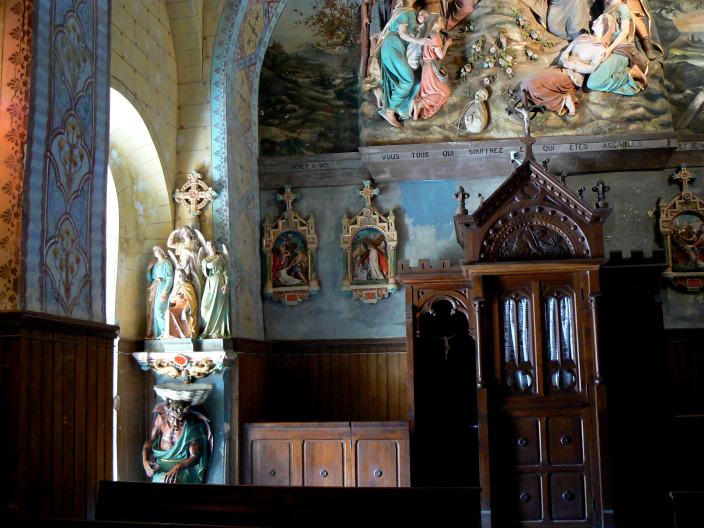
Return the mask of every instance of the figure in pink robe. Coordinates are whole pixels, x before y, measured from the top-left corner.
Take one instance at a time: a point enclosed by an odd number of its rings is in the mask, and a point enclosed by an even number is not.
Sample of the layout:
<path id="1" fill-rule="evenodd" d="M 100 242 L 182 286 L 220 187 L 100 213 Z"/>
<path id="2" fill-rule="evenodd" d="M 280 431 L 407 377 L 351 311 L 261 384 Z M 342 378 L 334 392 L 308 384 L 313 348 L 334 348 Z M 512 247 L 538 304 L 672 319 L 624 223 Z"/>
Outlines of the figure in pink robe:
<path id="1" fill-rule="evenodd" d="M 448 21 L 440 16 L 435 23 L 429 36 L 432 43 L 423 47 L 423 60 L 421 80 L 419 90 L 413 102 L 411 116 L 414 120 L 419 118 L 424 119 L 430 118 L 440 110 L 451 94 L 447 74 L 441 66 L 441 61 L 445 57 L 447 50 L 452 43 L 452 39 L 446 36 L 445 30 Z"/>

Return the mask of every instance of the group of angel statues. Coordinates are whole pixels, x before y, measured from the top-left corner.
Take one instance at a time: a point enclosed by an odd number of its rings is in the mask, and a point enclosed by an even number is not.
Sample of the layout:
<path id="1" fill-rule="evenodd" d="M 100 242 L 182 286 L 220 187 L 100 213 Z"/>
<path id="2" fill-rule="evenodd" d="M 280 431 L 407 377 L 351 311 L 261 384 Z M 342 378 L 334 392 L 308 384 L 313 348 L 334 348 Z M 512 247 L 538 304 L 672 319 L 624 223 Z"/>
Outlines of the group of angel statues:
<path id="1" fill-rule="evenodd" d="M 213 241 L 207 241 L 199 230 L 188 226 L 172 231 L 168 238 L 166 251 L 159 245 L 153 247 L 154 258 L 147 267 L 147 339 L 186 338 L 214 339 L 230 337 L 229 297 L 230 285 L 228 254 L 224 244 L 220 251 Z"/>
<path id="2" fill-rule="evenodd" d="M 557 65 L 538 72 L 521 82 L 521 88 L 534 103 L 559 114 L 575 115 L 578 104 L 577 91 L 585 86 L 590 90 L 632 96 L 641 92 L 646 88 L 649 61 L 658 57 L 658 53 L 652 41 L 650 31 L 650 15 L 644 0 L 605 0 L 603 11 L 591 24 L 591 33 L 582 28 L 590 23 L 588 1 L 559 0 L 569 11 L 564 18 L 566 37 L 573 38 L 559 57 Z"/>
<path id="3" fill-rule="evenodd" d="M 578 104 L 577 91 L 584 86 L 592 90 L 631 96 L 639 93 L 646 88 L 649 61 L 658 58 L 658 47 L 651 39 L 651 15 L 644 0 L 521 0 L 548 31 L 570 42 L 559 57 L 557 64 L 531 75 L 520 84 L 535 104 L 559 113 L 574 115 Z M 429 119 L 441 109 L 452 93 L 447 73 L 441 64 L 453 42 L 447 33 L 472 13 L 481 0 L 444 0 L 432 2 L 421 0 L 364 0 L 362 4 L 362 28 L 364 89 L 374 94 L 380 116 L 394 127 L 400 128 L 405 119 Z M 592 13 L 603 5 L 601 12 L 590 25 Z M 432 3 L 440 14 L 429 11 Z"/>

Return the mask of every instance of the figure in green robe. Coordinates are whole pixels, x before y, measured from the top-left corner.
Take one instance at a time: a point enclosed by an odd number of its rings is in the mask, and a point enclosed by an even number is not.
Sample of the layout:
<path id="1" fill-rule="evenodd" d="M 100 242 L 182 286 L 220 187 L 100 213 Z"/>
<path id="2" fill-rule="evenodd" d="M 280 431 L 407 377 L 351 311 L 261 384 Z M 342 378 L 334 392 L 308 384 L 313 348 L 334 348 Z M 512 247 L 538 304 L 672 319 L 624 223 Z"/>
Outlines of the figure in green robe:
<path id="1" fill-rule="evenodd" d="M 191 410 L 189 402 L 169 400 L 164 404 L 157 405 L 154 410 L 155 418 L 150 438 L 144 443 L 142 454 L 143 466 L 147 475 L 153 482 L 170 483 L 203 483 L 212 447 L 212 437 L 207 419 L 201 414 Z"/>
<path id="2" fill-rule="evenodd" d="M 230 285 L 228 260 L 225 252 L 219 252 L 211 240 L 207 244 L 208 255 L 203 260 L 201 265 L 203 274 L 206 278 L 201 304 L 201 316 L 203 327 L 201 338 L 205 339 L 230 337 L 229 304 L 229 293 Z"/>
<path id="3" fill-rule="evenodd" d="M 166 313 L 168 309 L 168 299 L 173 285 L 174 273 L 174 269 L 172 263 L 166 256 L 163 249 L 158 246 L 153 246 L 153 252 L 156 260 L 151 262 L 147 270 L 146 277 L 149 285 L 147 289 L 147 326 L 146 339 L 157 339 L 162 338 L 166 330 Z"/>
<path id="4" fill-rule="evenodd" d="M 397 128 L 402 126 L 398 119 L 407 119 L 410 115 L 412 103 L 419 89 L 420 83 L 420 76 L 409 63 L 407 52 L 410 44 L 414 44 L 422 51 L 422 46 L 433 44 L 429 38 L 419 38 L 414 35 L 419 32 L 420 27 L 427 19 L 429 15 L 425 9 L 413 10 L 400 8 L 392 17 L 380 38 L 380 43 L 377 48 L 379 55 L 379 60 L 381 75 L 379 88 L 381 93 L 381 109 L 379 113 L 388 123 Z"/>

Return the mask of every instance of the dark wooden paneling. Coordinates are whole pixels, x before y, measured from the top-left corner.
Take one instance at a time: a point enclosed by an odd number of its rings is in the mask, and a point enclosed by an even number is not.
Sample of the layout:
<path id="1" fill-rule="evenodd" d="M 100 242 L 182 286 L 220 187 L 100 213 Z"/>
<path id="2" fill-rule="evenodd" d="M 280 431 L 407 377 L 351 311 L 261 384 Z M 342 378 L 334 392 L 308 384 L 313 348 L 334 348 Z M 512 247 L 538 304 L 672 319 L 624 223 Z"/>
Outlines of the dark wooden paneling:
<path id="1" fill-rule="evenodd" d="M 23 312 L 0 313 L 0 379 L 2 407 L 7 412 L 2 424 L 0 451 L 6 454 L 7 467 L 3 474 L 2 511 L 11 514 L 27 514 L 46 517 L 83 518 L 92 516 L 98 481 L 112 478 L 112 350 L 117 327 Z"/>
<path id="2" fill-rule="evenodd" d="M 258 420 L 275 421 L 407 421 L 406 370 L 406 352 L 405 339 L 379 339 L 375 340 L 306 341 L 273 342 L 268 383 L 267 413 Z"/>
<path id="3" fill-rule="evenodd" d="M 704 415 L 704 372 L 704 329 L 689 329 L 685 330 L 667 330 L 665 334 L 667 365 L 667 378 L 668 405 L 673 415 L 686 415 L 693 414 Z"/>

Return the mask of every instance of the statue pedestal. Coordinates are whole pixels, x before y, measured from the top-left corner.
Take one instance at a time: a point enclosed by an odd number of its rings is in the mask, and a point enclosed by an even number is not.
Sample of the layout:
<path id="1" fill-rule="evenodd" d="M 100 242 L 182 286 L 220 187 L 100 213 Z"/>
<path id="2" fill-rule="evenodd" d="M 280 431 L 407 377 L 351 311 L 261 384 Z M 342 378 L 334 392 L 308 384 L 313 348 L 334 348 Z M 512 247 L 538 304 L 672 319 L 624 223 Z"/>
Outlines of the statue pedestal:
<path id="1" fill-rule="evenodd" d="M 145 340 L 144 351 L 134 352 L 132 356 L 143 370 L 154 376 L 157 385 L 170 384 L 180 384 L 186 389 L 195 382 L 213 385 L 208 398 L 194 409 L 209 419 L 214 441 L 206 476 L 206 484 L 229 484 L 228 454 L 232 393 L 228 370 L 233 364 L 235 356 L 232 339 L 209 339 L 201 340 L 179 339 Z M 151 431 L 151 417 L 146 417 L 149 421 L 146 430 Z M 156 401 L 153 394 L 147 397 L 149 402 Z M 137 454 L 141 448 L 140 445 L 133 448 Z"/>

